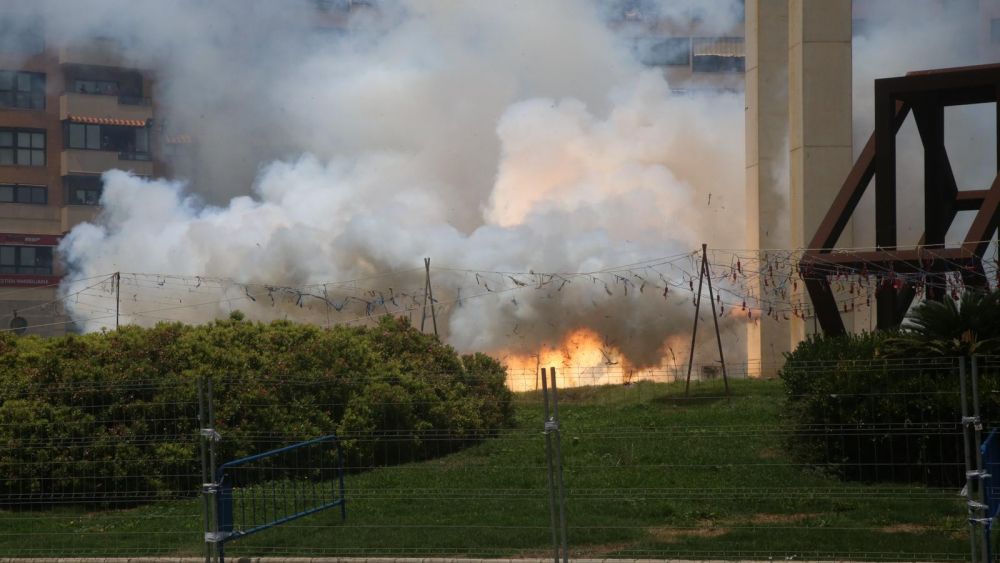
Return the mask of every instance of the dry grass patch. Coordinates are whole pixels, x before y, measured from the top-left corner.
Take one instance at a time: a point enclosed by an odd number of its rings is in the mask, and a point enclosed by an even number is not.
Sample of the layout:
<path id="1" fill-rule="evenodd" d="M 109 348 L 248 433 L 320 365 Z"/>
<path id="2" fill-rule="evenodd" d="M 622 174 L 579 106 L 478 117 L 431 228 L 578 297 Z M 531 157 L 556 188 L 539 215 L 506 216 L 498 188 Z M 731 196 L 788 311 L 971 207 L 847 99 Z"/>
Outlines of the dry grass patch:
<path id="1" fill-rule="evenodd" d="M 727 528 L 717 525 L 712 522 L 705 521 L 697 523 L 697 527 L 655 527 L 648 530 L 651 536 L 658 541 L 666 543 L 676 543 L 685 538 L 716 538 L 728 534 L 731 530 Z"/>
<path id="2" fill-rule="evenodd" d="M 780 458 L 782 454 L 781 450 L 777 448 L 770 447 L 762 449 L 758 452 L 758 458 L 768 460 L 776 459 Z"/>
<path id="3" fill-rule="evenodd" d="M 574 558 L 604 558 L 623 551 L 627 551 L 636 547 L 635 542 L 628 542 L 626 543 L 613 543 L 593 545 L 582 545 L 576 548 L 571 547 L 570 551 Z M 553 552 L 549 551 L 544 556 L 549 556 Z"/>
<path id="4" fill-rule="evenodd" d="M 880 532 L 887 533 L 898 534 L 902 533 L 909 534 L 919 534 L 935 530 L 935 528 L 927 525 L 907 523 L 899 523 L 880 528 Z"/>
<path id="5" fill-rule="evenodd" d="M 754 515 L 750 518 L 750 522 L 757 525 L 778 524 L 787 524 L 796 523 L 812 519 L 820 515 L 811 513 L 776 514 L 759 513 Z"/>

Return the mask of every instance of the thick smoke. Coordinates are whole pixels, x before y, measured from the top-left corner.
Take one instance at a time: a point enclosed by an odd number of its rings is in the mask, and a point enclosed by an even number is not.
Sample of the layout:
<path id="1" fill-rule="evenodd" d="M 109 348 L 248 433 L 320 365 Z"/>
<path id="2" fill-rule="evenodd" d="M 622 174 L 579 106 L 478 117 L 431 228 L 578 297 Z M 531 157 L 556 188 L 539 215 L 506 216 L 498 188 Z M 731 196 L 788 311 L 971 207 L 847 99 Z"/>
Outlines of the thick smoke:
<path id="1" fill-rule="evenodd" d="M 721 34 L 740 19 L 740 1 L 639 1 L 588 3 L 573 0 L 448 2 L 409 0 L 364 7 L 333 28 L 317 25 L 314 1 L 264 2 L 180 0 L 174 3 L 85 0 L 66 11 L 64 3 L 51 0 L 39 6 L 50 36 L 72 42 L 100 36 L 118 40 L 135 66 L 156 69 L 163 133 L 192 135 L 197 141 L 170 179 L 144 180 L 117 171 L 106 174 L 105 212 L 97 224 L 77 227 L 62 247 L 69 262 L 68 296 L 110 271 L 161 273 L 125 279 L 121 304 L 125 322 L 151 323 L 164 318 L 201 323 L 239 308 L 258 318 L 291 318 L 323 323 L 364 321 L 386 311 L 420 316 L 423 287 L 422 257 L 431 256 L 440 332 L 462 350 L 530 352 L 587 327 L 638 366 L 657 362 L 670 335 L 688 333 L 691 293 L 650 291 L 661 279 L 685 280 L 671 265 L 605 271 L 616 266 L 687 252 L 703 241 L 714 247 L 743 248 L 743 123 L 741 95 L 679 96 L 657 72 L 636 63 L 633 39 L 645 33 L 634 17 L 662 19 L 666 33 L 694 18 L 697 35 Z M 855 39 L 855 146 L 860 147 L 870 131 L 871 79 L 916 69 L 975 63 L 975 4 L 879 0 Z M 67 300 L 75 318 L 89 330 L 112 324 L 106 303 L 84 296 Z M 921 166 L 911 141 L 900 142 L 901 190 L 919 188 Z M 950 113 L 949 135 L 993 122 L 971 112 Z M 853 245 L 870 245 L 870 232 L 858 226 Z M 906 208 L 900 225 L 914 225 L 920 210 Z M 975 148 L 978 132 L 948 141 Z M 567 272 L 603 272 L 573 277 Z"/>
<path id="2" fill-rule="evenodd" d="M 726 249 L 743 247 L 743 120 L 742 95 L 674 96 L 659 71 L 646 70 L 633 59 L 630 42 L 612 30 L 598 6 L 573 0 L 379 3 L 377 8 L 358 11 L 342 33 L 314 32 L 305 1 L 297 12 L 293 2 L 196 1 L 135 3 L 122 0 L 87 0 L 74 6 L 72 20 L 51 4 L 46 19 L 59 37 L 112 36 L 126 44 L 136 64 L 155 67 L 168 132 L 191 134 L 199 141 L 191 178 L 145 180 L 117 170 L 106 174 L 101 220 L 74 228 L 61 247 L 70 268 L 64 290 L 70 296 L 99 276 L 118 271 L 163 274 L 123 280 L 121 310 L 125 322 L 148 324 L 164 318 L 200 322 L 240 309 L 258 318 L 292 317 L 315 322 L 351 322 L 385 311 L 419 311 L 423 288 L 422 257 L 431 256 L 439 325 L 445 339 L 463 350 L 530 352 L 579 328 L 590 328 L 636 366 L 657 363 L 668 336 L 689 331 L 692 294 L 676 291 L 664 297 L 662 271 L 679 280 L 679 270 L 638 268 L 588 276 L 571 276 L 688 252 L 703 242 Z M 114 323 L 94 298 L 70 298 L 71 313 L 89 330 Z"/>

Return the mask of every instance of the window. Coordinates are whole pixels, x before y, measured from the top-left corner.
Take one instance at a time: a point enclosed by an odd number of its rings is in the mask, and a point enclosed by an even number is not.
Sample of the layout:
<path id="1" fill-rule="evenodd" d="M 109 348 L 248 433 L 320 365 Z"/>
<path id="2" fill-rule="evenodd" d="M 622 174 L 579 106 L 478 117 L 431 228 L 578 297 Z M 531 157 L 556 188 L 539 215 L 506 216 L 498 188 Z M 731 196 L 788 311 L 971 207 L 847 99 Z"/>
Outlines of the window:
<path id="1" fill-rule="evenodd" d="M 744 72 L 745 68 L 745 59 L 742 57 L 730 57 L 711 55 L 694 56 L 692 63 L 692 70 L 695 72 L 717 72 L 721 73 L 726 72 L 735 73 Z"/>
<path id="2" fill-rule="evenodd" d="M 45 166 L 45 155 L 46 135 L 44 131 L 17 129 L 0 129 L 0 165 L 39 166 Z"/>
<path id="3" fill-rule="evenodd" d="M 47 188 L 43 186 L 11 185 L 7 184 L 0 184 L 0 203 L 47 204 Z"/>
<path id="4" fill-rule="evenodd" d="M 45 75 L 38 73 L 0 71 L 0 107 L 34 109 L 45 109 Z"/>
<path id="5" fill-rule="evenodd" d="M 692 71 L 697 72 L 743 72 L 745 68 L 745 60 L 744 39 L 740 37 L 717 37 L 713 38 L 692 38 Z"/>
<path id="6" fill-rule="evenodd" d="M 348 12 L 353 8 L 358 6 L 362 7 L 366 7 L 370 6 L 370 0 L 314 0 L 318 10 L 322 12 L 328 12 L 335 11 Z"/>
<path id="7" fill-rule="evenodd" d="M 141 72 L 135 71 L 92 66 L 71 66 L 66 69 L 65 74 L 66 92 L 79 94 L 115 96 L 119 97 L 119 103 L 126 103 L 130 105 L 149 105 L 149 100 L 143 97 L 143 86 L 145 78 Z"/>
<path id="8" fill-rule="evenodd" d="M 995 44 L 1000 44 L 1000 18 L 991 19 L 991 42 Z"/>
<path id="9" fill-rule="evenodd" d="M 97 150 L 101 150 L 101 126 L 75 123 L 69 123 L 68 146 L 66 147 L 71 148 Z"/>
<path id="10" fill-rule="evenodd" d="M 72 123 L 66 122 L 65 127 L 65 148 L 110 151 L 119 152 L 120 158 L 124 160 L 150 160 L 149 133 L 148 127 L 136 127 Z"/>
<path id="11" fill-rule="evenodd" d="M 686 66 L 690 65 L 691 47 L 690 38 L 684 37 L 682 38 L 641 38 L 636 41 L 635 48 L 638 59 L 644 64 L 650 66 Z"/>
<path id="12" fill-rule="evenodd" d="M 103 188 L 101 176 L 66 176 L 64 181 L 67 192 L 67 203 L 74 205 L 98 205 Z"/>
<path id="13" fill-rule="evenodd" d="M 82 80 L 78 79 L 74 81 L 73 90 L 74 92 L 87 94 L 118 95 L 119 91 L 119 87 L 118 82 L 106 80 Z"/>
<path id="14" fill-rule="evenodd" d="M 141 154 L 149 154 L 149 128 L 140 128 L 135 130 L 135 152 Z"/>
<path id="15" fill-rule="evenodd" d="M 52 247 L 14 246 L 0 246 L 0 273 L 7 274 L 25 274 L 52 275 L 53 253 Z"/>

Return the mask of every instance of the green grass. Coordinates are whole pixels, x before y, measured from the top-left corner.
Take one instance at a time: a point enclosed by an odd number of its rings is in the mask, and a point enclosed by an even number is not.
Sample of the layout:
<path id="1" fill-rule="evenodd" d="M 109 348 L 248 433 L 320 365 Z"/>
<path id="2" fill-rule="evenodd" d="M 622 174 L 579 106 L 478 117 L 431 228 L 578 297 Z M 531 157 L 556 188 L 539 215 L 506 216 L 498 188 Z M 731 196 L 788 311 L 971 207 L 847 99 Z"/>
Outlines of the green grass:
<path id="1" fill-rule="evenodd" d="M 702 384 L 685 398 L 682 386 L 643 382 L 634 385 L 560 390 L 560 403 L 570 546 L 574 557 L 709 557 L 883 558 L 960 559 L 967 555 L 968 539 L 959 492 L 899 484 L 867 485 L 846 482 L 792 461 L 783 450 L 782 389 L 777 381 L 734 381 L 732 399 L 724 398 L 719 384 Z M 496 439 L 432 461 L 383 468 L 348 476 L 348 519 L 343 523 L 335 509 L 230 543 L 230 555 L 388 555 L 547 556 L 551 545 L 546 465 L 540 394 L 526 393 L 518 395 L 517 426 Z M 92 512 L 68 509 L 0 514 L 0 556 L 53 555 L 193 555 L 201 553 L 201 502 L 194 499 L 116 511 Z"/>

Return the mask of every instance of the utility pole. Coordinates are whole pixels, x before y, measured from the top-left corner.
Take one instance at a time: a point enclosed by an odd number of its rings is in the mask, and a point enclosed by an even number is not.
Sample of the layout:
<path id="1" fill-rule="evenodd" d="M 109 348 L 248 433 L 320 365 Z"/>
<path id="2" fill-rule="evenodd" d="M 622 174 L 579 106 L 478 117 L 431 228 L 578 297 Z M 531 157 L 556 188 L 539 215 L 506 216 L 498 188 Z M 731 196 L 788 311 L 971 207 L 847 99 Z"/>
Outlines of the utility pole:
<path id="1" fill-rule="evenodd" d="M 721 366 L 724 382 L 726 395 L 729 396 L 729 390 L 727 372 L 725 364 L 718 318 L 715 307 L 715 302 L 710 271 L 707 260 L 707 244 L 702 243 L 702 258 L 699 276 L 698 290 L 695 305 L 695 314 L 687 374 L 685 390 L 685 394 L 689 393 L 690 380 L 692 368 L 701 298 L 702 284 L 704 280 L 707 280 L 709 293 L 709 299 L 711 306 L 716 338 L 718 345 Z"/>
<path id="2" fill-rule="evenodd" d="M 115 323 L 116 332 L 119 328 L 120 318 L 120 272 L 115 272 L 113 279 L 114 279 L 115 295 L 116 302 L 115 313 L 116 325 Z"/>
<path id="3" fill-rule="evenodd" d="M 430 258 L 428 257 L 424 259 L 426 276 L 425 277 L 425 291 L 421 324 L 421 332 L 424 332 L 428 300 L 429 302 L 434 334 L 438 337 L 438 330 L 436 322 L 436 315 L 432 288 L 430 274 Z"/>

